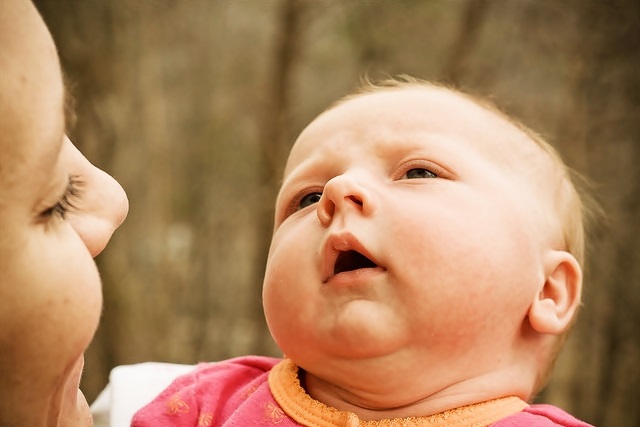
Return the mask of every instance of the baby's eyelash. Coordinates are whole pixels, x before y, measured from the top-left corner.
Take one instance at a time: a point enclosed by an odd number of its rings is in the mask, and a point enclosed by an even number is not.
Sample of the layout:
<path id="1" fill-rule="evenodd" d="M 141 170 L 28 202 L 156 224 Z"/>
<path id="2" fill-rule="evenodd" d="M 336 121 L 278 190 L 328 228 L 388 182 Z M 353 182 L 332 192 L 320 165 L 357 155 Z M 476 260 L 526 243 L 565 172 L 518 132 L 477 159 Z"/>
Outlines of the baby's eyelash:
<path id="1" fill-rule="evenodd" d="M 73 175 L 68 177 L 68 184 L 64 193 L 58 202 L 54 205 L 41 212 L 43 217 L 51 217 L 56 215 L 65 220 L 67 214 L 75 209 L 76 209 L 76 202 L 81 198 L 82 192 L 81 190 L 83 183 L 78 175 Z"/>
<path id="2" fill-rule="evenodd" d="M 448 179 L 452 179 L 454 176 L 450 171 L 441 166 L 430 161 L 422 160 L 413 160 L 415 161 L 410 161 L 400 167 L 399 171 L 395 173 L 396 179 L 398 179 L 405 175 L 410 171 L 414 169 L 422 169 L 427 171 L 435 175 L 435 177 Z"/>
<path id="3" fill-rule="evenodd" d="M 322 194 L 323 188 L 320 186 L 315 186 L 317 187 L 306 188 L 296 194 L 286 206 L 283 213 L 283 219 L 289 218 L 288 217 L 301 209 L 300 205 L 304 199 L 314 194 Z"/>

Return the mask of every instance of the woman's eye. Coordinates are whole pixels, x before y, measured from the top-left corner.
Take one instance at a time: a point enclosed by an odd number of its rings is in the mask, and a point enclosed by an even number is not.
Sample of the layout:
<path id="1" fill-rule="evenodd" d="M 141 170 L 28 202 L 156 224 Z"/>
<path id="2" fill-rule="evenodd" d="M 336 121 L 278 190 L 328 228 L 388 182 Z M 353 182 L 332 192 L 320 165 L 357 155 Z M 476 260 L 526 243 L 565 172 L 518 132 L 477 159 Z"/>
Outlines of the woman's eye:
<path id="1" fill-rule="evenodd" d="M 312 205 L 319 202 L 322 195 L 322 193 L 320 192 L 314 192 L 308 194 L 301 198 L 299 203 L 298 206 L 298 210 L 304 209 L 308 206 Z"/>
<path id="2" fill-rule="evenodd" d="M 432 178 L 437 178 L 437 175 L 429 170 L 424 168 L 415 168 L 408 170 L 405 174 L 406 179 L 411 179 Z"/>
<path id="3" fill-rule="evenodd" d="M 42 217 L 47 218 L 57 216 L 64 219 L 68 213 L 76 208 L 76 203 L 81 196 L 81 192 L 82 182 L 79 177 L 74 175 L 69 177 L 67 187 L 64 194 L 56 204 L 44 210 L 41 214 Z"/>

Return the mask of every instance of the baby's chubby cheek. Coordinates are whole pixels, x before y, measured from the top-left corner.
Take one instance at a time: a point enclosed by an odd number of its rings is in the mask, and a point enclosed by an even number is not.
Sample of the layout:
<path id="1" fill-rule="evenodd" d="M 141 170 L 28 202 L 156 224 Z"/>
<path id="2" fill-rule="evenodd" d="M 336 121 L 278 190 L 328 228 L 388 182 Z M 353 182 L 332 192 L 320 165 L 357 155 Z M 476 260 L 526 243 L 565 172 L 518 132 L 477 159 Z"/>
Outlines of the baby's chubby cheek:
<path id="1" fill-rule="evenodd" d="M 299 284 L 305 279 L 298 276 L 292 270 L 270 261 L 268 261 L 263 286 L 263 306 L 267 323 L 277 342 L 280 331 L 287 330 L 299 324 L 300 320 L 301 311 L 304 310 L 305 301 L 302 297 L 303 294 Z"/>

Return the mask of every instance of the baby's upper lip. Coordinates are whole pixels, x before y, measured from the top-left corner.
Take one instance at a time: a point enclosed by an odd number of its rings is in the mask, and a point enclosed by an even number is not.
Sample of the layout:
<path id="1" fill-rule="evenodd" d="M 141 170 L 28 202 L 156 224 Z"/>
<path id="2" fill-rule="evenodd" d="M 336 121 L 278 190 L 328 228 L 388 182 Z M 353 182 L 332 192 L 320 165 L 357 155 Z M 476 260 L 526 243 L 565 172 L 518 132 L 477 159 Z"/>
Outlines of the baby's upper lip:
<path id="1" fill-rule="evenodd" d="M 348 271 L 359 268 L 371 268 L 380 267 L 380 265 L 366 247 L 350 232 L 342 232 L 329 235 L 324 246 L 322 269 L 323 284 L 325 283 L 335 275 L 343 271 Z M 354 269 L 346 266 L 352 262 Z"/>

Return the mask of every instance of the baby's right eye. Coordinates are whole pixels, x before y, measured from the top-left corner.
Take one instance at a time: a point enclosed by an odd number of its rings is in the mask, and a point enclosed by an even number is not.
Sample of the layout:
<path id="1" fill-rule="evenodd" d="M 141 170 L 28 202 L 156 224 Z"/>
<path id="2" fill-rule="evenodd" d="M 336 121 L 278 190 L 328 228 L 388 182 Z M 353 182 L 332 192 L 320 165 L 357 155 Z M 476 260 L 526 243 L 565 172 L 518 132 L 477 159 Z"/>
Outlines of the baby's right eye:
<path id="1" fill-rule="evenodd" d="M 297 210 L 300 210 L 319 202 L 322 195 L 322 192 L 313 192 L 306 195 L 301 198 L 298 204 Z"/>
<path id="2" fill-rule="evenodd" d="M 289 200 L 288 204 L 284 208 L 280 217 L 282 222 L 289 217 L 302 210 L 319 202 L 322 196 L 323 188 L 322 186 L 313 186 L 311 187 L 306 187 L 297 192 L 295 196 L 288 198 Z"/>

